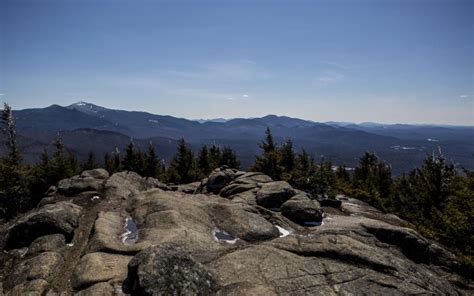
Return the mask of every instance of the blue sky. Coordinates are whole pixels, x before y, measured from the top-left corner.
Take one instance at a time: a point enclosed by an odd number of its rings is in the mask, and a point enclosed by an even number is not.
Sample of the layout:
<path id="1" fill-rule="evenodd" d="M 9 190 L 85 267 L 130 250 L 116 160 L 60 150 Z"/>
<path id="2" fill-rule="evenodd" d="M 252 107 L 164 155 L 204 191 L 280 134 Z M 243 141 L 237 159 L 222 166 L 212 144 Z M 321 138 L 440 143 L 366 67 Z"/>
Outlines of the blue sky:
<path id="1" fill-rule="evenodd" d="M 143 111 L 189 118 L 252 117 L 270 114 L 286 115 L 319 121 L 371 121 L 393 123 L 438 123 L 474 125 L 474 1 L 419 1 L 415 0 L 341 1 L 131 1 L 14 0 L 0 0 L 0 100 L 7 101 L 16 109 L 47 106 L 53 104 L 67 105 L 81 100 L 112 108 Z"/>

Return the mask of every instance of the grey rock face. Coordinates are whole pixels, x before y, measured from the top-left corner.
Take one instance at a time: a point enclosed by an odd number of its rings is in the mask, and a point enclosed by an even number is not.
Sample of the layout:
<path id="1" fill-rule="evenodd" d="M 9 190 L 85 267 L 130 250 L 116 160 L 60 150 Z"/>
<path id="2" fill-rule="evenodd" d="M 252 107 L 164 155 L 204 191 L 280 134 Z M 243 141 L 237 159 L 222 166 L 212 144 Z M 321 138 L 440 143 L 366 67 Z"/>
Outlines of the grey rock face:
<path id="1" fill-rule="evenodd" d="M 186 193 L 191 194 L 195 193 L 197 191 L 201 184 L 201 182 L 195 182 L 191 183 L 182 185 L 177 185 L 175 189 L 178 191 Z"/>
<path id="2" fill-rule="evenodd" d="M 262 173 L 258 172 L 247 172 L 240 175 L 235 179 L 235 183 L 242 184 L 251 184 L 266 183 L 273 182 L 273 180 L 268 176 Z"/>
<path id="3" fill-rule="evenodd" d="M 7 243 L 7 248 L 15 248 L 29 246 L 33 240 L 41 236 L 59 233 L 65 235 L 68 239 L 72 238 L 73 232 L 78 225 L 79 217 L 83 208 L 70 202 L 58 202 L 53 204 L 48 204 L 35 211 L 28 214 L 21 218 L 10 228 Z"/>
<path id="4" fill-rule="evenodd" d="M 39 237 L 33 241 L 30 245 L 28 252 L 28 254 L 34 254 L 42 252 L 51 251 L 55 251 L 65 246 L 66 242 L 66 240 L 63 234 L 53 234 L 51 235 L 47 235 Z"/>
<path id="5" fill-rule="evenodd" d="M 44 252 L 35 257 L 26 260 L 22 262 L 15 267 L 13 271 L 8 278 L 7 281 L 11 286 L 20 285 L 26 283 L 27 281 L 40 280 L 44 280 L 50 282 L 54 277 L 58 267 L 63 263 L 63 258 L 59 253 L 55 252 Z"/>
<path id="6" fill-rule="evenodd" d="M 218 168 L 211 173 L 207 181 L 206 187 L 208 192 L 216 193 L 226 186 L 229 182 L 233 180 L 237 171 L 237 170 L 225 168 Z"/>
<path id="7" fill-rule="evenodd" d="M 321 206 L 328 207 L 337 208 L 337 209 L 341 208 L 342 202 L 341 200 L 335 199 L 325 198 L 323 199 L 319 199 L 318 201 Z"/>
<path id="8" fill-rule="evenodd" d="M 233 236 L 250 242 L 263 241 L 278 237 L 279 233 L 276 227 L 261 216 L 257 212 L 253 212 L 251 208 L 247 208 L 237 205 L 226 205 L 216 204 L 211 206 L 212 216 L 217 228 L 224 230 Z"/>
<path id="9" fill-rule="evenodd" d="M 286 182 L 275 182 L 261 173 L 247 173 L 225 168 L 214 171 L 211 182 L 203 180 L 195 191 L 196 184 L 181 186 L 180 190 L 175 191 L 155 179 L 143 178 L 132 172 L 121 172 L 108 177 L 99 171 L 84 172 L 81 176 L 103 181 L 103 187 L 99 200 L 90 198 L 96 191 L 81 191 L 70 197 L 52 190 L 46 205 L 30 212 L 8 225 L 0 225 L 0 233 L 5 234 L 5 248 L 0 254 L 0 289 L 7 295 L 87 296 L 94 295 L 298 295 L 470 295 L 474 289 L 473 283 L 457 274 L 461 267 L 453 254 L 409 228 L 396 216 L 385 214 L 363 202 L 349 197 L 341 199 L 341 207 L 330 209 L 322 216 L 323 210 L 309 194 L 293 188 Z M 134 221 L 134 230 L 138 235 L 132 242 L 125 240 L 130 219 Z M 208 193 L 208 184 L 214 193 Z"/>
<path id="10" fill-rule="evenodd" d="M 130 262 L 128 266 L 128 278 L 125 284 L 125 292 L 135 295 L 215 295 L 219 288 L 216 280 L 213 274 L 203 265 L 196 261 L 177 245 L 159 245 L 147 249 L 137 254 Z"/>
<path id="11" fill-rule="evenodd" d="M 229 197 L 243 192 L 257 188 L 257 184 L 247 184 L 231 183 L 223 188 L 220 192 L 220 196 L 225 197 Z"/>
<path id="12" fill-rule="evenodd" d="M 282 215 L 295 222 L 299 224 L 302 224 L 314 222 L 322 222 L 322 211 L 318 202 L 313 200 L 298 200 L 290 199 L 284 203 L 281 207 L 281 211 Z"/>
<path id="13" fill-rule="evenodd" d="M 47 290 L 48 286 L 48 282 L 42 279 L 38 279 L 36 280 L 28 281 L 21 284 L 15 286 L 7 295 L 8 296 L 36 295 L 43 295 Z M 1 292 L 0 295 L 2 295 Z"/>
<path id="14" fill-rule="evenodd" d="M 280 208 L 281 205 L 297 193 L 294 188 L 291 187 L 287 182 L 283 181 L 279 181 L 275 182 L 271 182 L 263 184 L 261 188 L 257 193 L 256 198 L 257 196 L 257 204 L 263 207 L 271 209 L 276 208 Z"/>
<path id="15" fill-rule="evenodd" d="M 126 199 L 129 197 L 142 191 L 153 189 L 157 188 L 163 190 L 172 190 L 168 186 L 160 182 L 156 179 L 152 178 L 143 178 L 135 172 L 121 172 L 113 174 L 104 184 L 106 194 L 109 198 L 116 199 Z"/>
<path id="16" fill-rule="evenodd" d="M 79 263 L 75 268 L 72 280 L 72 287 L 77 288 L 86 287 L 96 283 L 111 281 L 117 281 L 122 282 L 126 277 L 126 267 L 132 257 L 128 256 L 98 252 L 96 253 L 89 253 L 82 257 Z"/>
<path id="17" fill-rule="evenodd" d="M 102 190 L 104 182 L 109 176 L 108 172 L 103 169 L 93 169 L 95 170 L 85 171 L 80 175 L 71 177 L 72 178 L 62 180 L 58 183 L 57 190 L 61 194 L 63 194 L 67 196 L 71 196 L 85 191 L 96 191 L 98 192 Z"/>

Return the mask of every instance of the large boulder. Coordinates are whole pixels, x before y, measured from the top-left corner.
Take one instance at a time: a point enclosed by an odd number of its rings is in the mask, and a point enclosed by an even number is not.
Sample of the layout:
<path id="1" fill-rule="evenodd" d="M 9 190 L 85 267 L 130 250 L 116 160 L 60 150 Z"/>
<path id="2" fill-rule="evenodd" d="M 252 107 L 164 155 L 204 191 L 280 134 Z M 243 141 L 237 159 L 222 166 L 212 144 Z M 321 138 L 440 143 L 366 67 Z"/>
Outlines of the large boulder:
<path id="1" fill-rule="evenodd" d="M 286 201 L 298 193 L 291 185 L 284 181 L 276 181 L 278 182 L 263 183 L 261 189 L 257 193 L 257 204 L 263 207 L 270 209 L 274 209 L 279 208 Z"/>
<path id="2" fill-rule="evenodd" d="M 101 282 L 96 284 L 95 284 L 74 294 L 74 296 L 108 296 L 121 295 L 121 293 L 115 293 L 117 292 L 111 284 L 107 282 Z"/>
<path id="3" fill-rule="evenodd" d="M 194 195 L 189 195 L 179 192 L 147 191 L 136 195 L 130 200 L 129 212 L 136 222 L 139 230 L 139 238 L 136 244 L 141 246 L 146 244 L 153 245 L 165 243 L 175 243 L 186 247 L 187 250 L 194 254 L 200 254 L 204 256 L 209 253 L 216 253 L 227 246 L 220 244 L 214 240 L 212 232 L 216 226 L 209 211 L 208 204 L 213 203 L 217 201 L 215 196 L 208 196 L 200 194 Z M 229 203 L 227 199 L 217 199 Z"/>
<path id="4" fill-rule="evenodd" d="M 254 211 L 252 207 L 246 207 L 236 204 L 231 205 L 215 204 L 210 206 L 213 219 L 219 229 L 223 230 L 230 234 L 234 237 L 242 239 L 246 241 L 252 242 L 268 240 L 279 236 L 279 232 L 276 227 L 261 216 L 258 212 Z"/>
<path id="5" fill-rule="evenodd" d="M 127 219 L 131 219 L 126 212 L 114 212 L 111 211 L 107 212 L 99 212 L 98 217 L 95 221 L 93 235 L 89 244 L 89 252 L 102 252 L 119 253 L 123 254 L 132 253 L 134 254 L 150 245 L 146 242 L 138 242 L 134 244 L 125 244 L 124 241 L 127 231 L 126 226 Z"/>
<path id="6" fill-rule="evenodd" d="M 9 230 L 7 245 L 8 249 L 25 247 L 30 245 L 32 241 L 41 236 L 58 233 L 63 234 L 66 238 L 68 240 L 72 239 L 74 229 L 78 226 L 80 214 L 83 208 L 70 202 L 58 202 L 53 204 L 48 204 L 35 211 L 28 214 L 17 221 Z"/>
<path id="7" fill-rule="evenodd" d="M 58 183 L 57 190 L 58 193 L 63 194 L 69 196 L 75 195 L 81 192 L 88 191 L 94 191 L 98 192 L 102 191 L 104 182 L 109 176 L 109 174 L 106 170 L 102 169 L 95 169 L 93 170 L 85 171 L 79 175 L 71 177 L 72 178 L 62 180 Z"/>
<path id="8" fill-rule="evenodd" d="M 328 209 L 323 223 L 317 223 L 322 211 L 312 196 L 294 188 L 283 182 L 274 182 L 262 173 L 247 173 L 230 169 L 228 182 L 213 195 L 206 191 L 207 180 L 203 180 L 197 192 L 191 194 L 192 189 L 180 191 L 169 191 L 155 179 L 143 178 L 134 173 L 122 172 L 104 180 L 106 184 L 99 200 L 89 198 L 90 191 L 80 192 L 72 200 L 85 208 L 63 201 L 66 197 L 52 192 L 50 204 L 29 212 L 0 226 L 0 245 L 5 246 L 0 252 L 0 295 L 43 295 L 48 296 L 71 295 L 86 296 L 111 295 L 329 295 L 470 295 L 474 288 L 471 282 L 456 273 L 462 270 L 453 254 L 413 230 L 403 227 L 400 219 L 396 219 L 360 201 L 349 198 L 342 199 L 341 211 Z M 82 174 L 84 178 L 101 178 L 96 170 Z M 215 172 L 221 173 L 229 169 L 223 168 Z"/>
<path id="9" fill-rule="evenodd" d="M 55 276 L 55 273 L 57 270 L 64 262 L 62 257 L 59 253 L 53 252 L 45 252 L 26 260 L 22 262 L 15 266 L 12 273 L 8 276 L 8 283 L 13 286 L 15 285 L 22 284 L 28 281 L 38 280 L 40 279 L 49 282 L 51 282 Z"/>
<path id="10" fill-rule="evenodd" d="M 259 172 L 247 172 L 242 174 L 235 178 L 234 183 L 241 184 L 253 184 L 266 183 L 273 182 L 272 178 L 267 175 L 264 174 Z"/>
<path id="11" fill-rule="evenodd" d="M 237 194 L 257 188 L 257 184 L 233 183 L 232 181 L 232 183 L 224 187 L 220 192 L 220 196 L 225 197 L 230 197 Z"/>
<path id="12" fill-rule="evenodd" d="M 42 252 L 51 251 L 56 251 L 65 246 L 66 242 L 65 238 L 63 234 L 58 233 L 58 234 L 47 235 L 45 236 L 39 237 L 33 241 L 30 245 L 28 252 L 28 254 L 34 254 Z"/>
<path id="13" fill-rule="evenodd" d="M 106 195 L 110 198 L 126 199 L 131 196 L 140 192 L 152 189 L 171 190 L 171 188 L 154 178 L 144 178 L 134 172 L 128 171 L 116 173 L 109 178 L 107 180 L 104 186 L 105 187 Z"/>
<path id="14" fill-rule="evenodd" d="M 214 275 L 203 265 L 197 262 L 178 246 L 168 244 L 151 247 L 137 254 L 130 262 L 128 266 L 128 278 L 124 285 L 124 292 L 134 295 L 214 295 L 218 292 L 219 287 Z"/>
<path id="15" fill-rule="evenodd" d="M 223 188 L 230 182 L 234 179 L 237 170 L 224 167 L 220 167 L 222 168 L 215 169 L 209 176 L 206 186 L 208 192 L 217 193 Z"/>
<path id="16" fill-rule="evenodd" d="M 49 286 L 48 282 L 42 279 L 35 279 L 37 280 L 28 281 L 21 284 L 16 285 L 8 294 L 5 295 L 10 296 L 21 296 L 25 295 L 34 296 L 44 295 L 44 294 Z M 3 295 L 0 289 L 0 295 L 4 296 Z"/>
<path id="17" fill-rule="evenodd" d="M 364 223 L 363 225 L 366 230 L 377 237 L 380 241 L 397 246 L 405 256 L 416 262 L 428 264 L 434 264 L 447 267 L 455 270 L 459 268 L 459 264 L 456 260 L 455 256 L 451 253 L 438 245 L 431 242 L 417 233 L 416 231 L 405 227 L 400 227 L 379 223 Z"/>
<path id="18" fill-rule="evenodd" d="M 195 193 L 198 189 L 200 187 L 201 183 L 199 180 L 198 182 L 194 182 L 186 184 L 180 185 L 176 185 L 175 188 L 171 188 L 174 189 L 176 190 L 174 191 L 178 191 L 186 193 L 191 194 Z"/>
<path id="19" fill-rule="evenodd" d="M 342 201 L 338 199 L 332 198 L 324 198 L 322 199 L 318 199 L 319 204 L 324 207 L 330 207 L 338 209 L 340 209 L 342 204 Z"/>
<path id="20" fill-rule="evenodd" d="M 97 252 L 95 253 L 89 253 L 82 257 L 79 263 L 76 267 L 72 279 L 72 286 L 77 289 L 78 288 L 86 287 L 99 282 L 122 282 L 127 276 L 127 266 L 132 257 L 128 256 Z"/>
<path id="21" fill-rule="evenodd" d="M 313 223 L 322 222 L 322 211 L 318 202 L 310 199 L 306 200 L 302 199 L 291 199 L 282 204 L 281 209 L 282 215 L 295 222 L 299 224 L 306 225 Z"/>

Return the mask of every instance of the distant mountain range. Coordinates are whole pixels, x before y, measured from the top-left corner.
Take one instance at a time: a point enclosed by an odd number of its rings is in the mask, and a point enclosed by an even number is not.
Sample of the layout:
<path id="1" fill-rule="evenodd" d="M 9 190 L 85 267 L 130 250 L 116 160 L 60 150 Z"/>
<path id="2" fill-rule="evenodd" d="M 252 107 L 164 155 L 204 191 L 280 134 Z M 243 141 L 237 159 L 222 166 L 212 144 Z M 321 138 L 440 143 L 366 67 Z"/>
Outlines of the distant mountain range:
<path id="1" fill-rule="evenodd" d="M 59 132 L 67 147 L 81 158 L 85 158 L 91 150 L 101 159 L 104 153 L 114 151 L 116 147 L 122 151 L 131 138 L 140 147 L 144 148 L 151 142 L 156 146 L 158 154 L 167 162 L 174 153 L 177 140 L 184 137 L 195 151 L 203 144 L 229 145 L 236 150 L 244 168 L 252 163 L 255 155 L 259 154 L 258 142 L 262 140 L 267 127 L 271 128 L 276 140 L 281 143 L 287 138 L 291 138 L 297 151 L 304 148 L 318 158 L 323 156 L 337 164 L 344 163 L 349 166 L 355 166 L 359 157 L 366 151 L 375 151 L 379 157 L 392 164 L 395 173 L 405 172 L 421 164 L 427 153 L 441 149 L 446 156 L 459 166 L 474 169 L 474 127 L 393 124 L 393 125 L 370 123 L 357 124 L 348 122 L 331 122 L 321 123 L 283 116 L 269 115 L 259 118 L 247 118 L 199 120 L 191 120 L 142 112 L 109 109 L 85 102 L 80 102 L 67 106 L 54 105 L 44 108 L 14 110 L 21 148 L 27 161 L 32 162 L 37 161 L 40 153 L 46 147 L 50 147 L 53 139 Z"/>

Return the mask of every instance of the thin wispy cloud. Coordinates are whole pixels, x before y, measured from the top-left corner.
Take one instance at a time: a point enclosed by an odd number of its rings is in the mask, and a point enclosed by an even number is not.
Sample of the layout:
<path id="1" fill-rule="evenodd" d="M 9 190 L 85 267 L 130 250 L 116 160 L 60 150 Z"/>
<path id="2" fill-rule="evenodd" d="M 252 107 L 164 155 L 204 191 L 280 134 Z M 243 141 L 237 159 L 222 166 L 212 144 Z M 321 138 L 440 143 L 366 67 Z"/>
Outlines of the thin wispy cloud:
<path id="1" fill-rule="evenodd" d="M 348 70 L 351 68 L 348 66 L 340 63 L 334 62 L 326 61 L 322 61 L 319 63 L 329 66 L 343 70 Z"/>
<path id="2" fill-rule="evenodd" d="M 332 84 L 340 81 L 343 80 L 344 76 L 342 73 L 334 71 L 324 71 L 321 75 L 317 76 L 313 84 L 316 85 L 320 84 L 319 85 L 323 84 L 324 85 L 328 84 Z"/>
<path id="3" fill-rule="evenodd" d="M 5 96 L 7 94 L 1 93 L 0 92 L 0 96 Z"/>
<path id="4" fill-rule="evenodd" d="M 226 98 L 226 99 L 230 101 L 245 100 L 250 98 L 251 97 L 247 94 L 244 94 L 240 96 L 234 96 Z"/>
<path id="5" fill-rule="evenodd" d="M 464 99 L 470 98 L 471 97 L 467 94 L 463 94 L 459 96 L 459 98 Z"/>
<path id="6" fill-rule="evenodd" d="M 255 61 L 247 60 L 243 60 L 235 62 L 209 63 L 196 65 L 184 70 L 172 70 L 166 71 L 165 75 L 169 75 L 174 78 L 200 80 L 227 81 L 247 81 L 272 78 L 271 72 L 258 65 Z"/>

